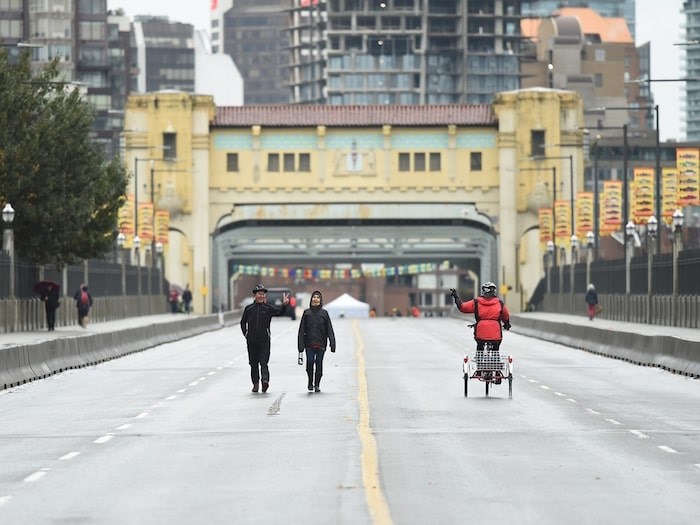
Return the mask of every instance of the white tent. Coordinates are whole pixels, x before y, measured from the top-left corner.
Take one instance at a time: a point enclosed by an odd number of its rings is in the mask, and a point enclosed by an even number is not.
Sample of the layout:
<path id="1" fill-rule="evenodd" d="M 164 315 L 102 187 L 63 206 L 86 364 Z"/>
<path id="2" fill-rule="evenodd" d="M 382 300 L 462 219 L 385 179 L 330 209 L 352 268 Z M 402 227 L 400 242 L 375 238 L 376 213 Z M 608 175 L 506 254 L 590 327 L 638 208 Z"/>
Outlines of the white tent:
<path id="1" fill-rule="evenodd" d="M 330 315 L 331 319 L 343 318 L 369 318 L 370 305 L 354 298 L 345 292 L 339 297 L 329 303 L 323 305 Z"/>

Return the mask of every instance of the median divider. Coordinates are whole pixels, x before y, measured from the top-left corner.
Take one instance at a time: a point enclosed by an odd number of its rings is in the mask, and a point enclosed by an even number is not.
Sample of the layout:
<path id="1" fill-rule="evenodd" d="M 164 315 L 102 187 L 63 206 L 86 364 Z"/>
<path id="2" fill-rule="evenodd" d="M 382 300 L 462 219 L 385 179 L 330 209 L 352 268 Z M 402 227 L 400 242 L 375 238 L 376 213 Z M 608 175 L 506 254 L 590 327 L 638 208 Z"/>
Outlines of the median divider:
<path id="1" fill-rule="evenodd" d="M 676 373 L 694 377 L 700 377 L 700 349 L 697 341 L 679 338 L 668 335 L 653 335 L 621 330 L 611 330 L 591 324 L 579 324 L 531 318 L 526 314 L 511 315 L 512 332 L 587 351 L 593 353 L 619 359 L 643 366 L 652 366 Z"/>
<path id="2" fill-rule="evenodd" d="M 224 315 L 219 314 L 199 316 L 178 316 L 171 322 L 163 322 L 147 324 L 117 330 L 82 334 L 71 337 L 57 338 L 36 343 L 0 348 L 0 389 L 6 389 L 68 370 L 93 365 L 167 343 L 191 337 L 232 324 L 239 318 L 240 312 L 228 312 Z"/>

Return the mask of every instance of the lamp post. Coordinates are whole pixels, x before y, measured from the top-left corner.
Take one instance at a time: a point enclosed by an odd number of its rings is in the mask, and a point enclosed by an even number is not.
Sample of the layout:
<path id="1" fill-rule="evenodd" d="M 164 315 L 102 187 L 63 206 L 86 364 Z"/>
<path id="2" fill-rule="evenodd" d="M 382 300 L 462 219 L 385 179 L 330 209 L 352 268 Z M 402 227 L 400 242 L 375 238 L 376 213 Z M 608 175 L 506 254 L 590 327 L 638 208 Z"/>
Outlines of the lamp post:
<path id="1" fill-rule="evenodd" d="M 574 232 L 575 202 L 574 197 L 574 178 L 573 159 L 573 155 L 569 155 L 567 156 L 542 156 L 530 157 L 534 160 L 564 160 L 568 159 L 570 166 L 570 209 L 571 213 L 570 224 L 572 235 Z M 556 181 L 556 172 L 554 170 L 554 177 Z"/>
<path id="2" fill-rule="evenodd" d="M 119 251 L 120 260 L 121 266 L 121 283 L 122 295 L 125 296 L 126 294 L 126 287 L 125 264 L 125 252 L 124 247 L 126 239 L 125 235 L 121 231 L 117 236 L 117 243 Z"/>
<path id="3" fill-rule="evenodd" d="M 575 310 L 574 300 L 575 290 L 575 265 L 577 261 L 578 255 L 579 242 L 578 238 L 575 234 L 571 236 L 571 253 L 570 276 L 570 285 L 571 307 L 571 313 L 573 314 Z"/>
<path id="4" fill-rule="evenodd" d="M 677 326 L 678 304 L 678 263 L 681 241 L 682 228 L 684 220 L 684 213 L 678 208 L 673 214 L 672 218 L 673 230 L 673 269 L 672 292 L 672 310 L 673 326 Z"/>
<path id="5" fill-rule="evenodd" d="M 650 216 L 647 222 L 647 324 L 651 324 L 653 316 L 652 307 L 652 286 L 653 272 L 652 272 L 654 248 L 654 239 L 656 236 L 658 228 L 658 222 L 655 216 Z"/>
<path id="6" fill-rule="evenodd" d="M 163 243 L 159 241 L 155 244 L 158 263 L 159 275 L 159 285 L 158 289 L 159 291 L 159 295 L 162 296 L 163 294 L 163 282 L 164 278 L 163 263 Z"/>
<path id="7" fill-rule="evenodd" d="M 555 247 L 554 242 L 551 240 L 547 242 L 547 268 L 548 266 L 547 274 L 547 294 L 551 293 L 551 274 L 554 257 L 555 251 Z"/>
<path id="8" fill-rule="evenodd" d="M 563 293 L 563 269 L 566 257 L 566 250 L 564 246 L 559 246 L 560 257 L 558 267 L 559 282 L 558 297 L 561 297 Z M 558 305 L 561 307 L 561 304 Z"/>
<path id="9" fill-rule="evenodd" d="M 137 293 L 140 299 L 141 294 L 142 290 L 141 277 L 141 268 L 140 253 L 141 241 L 138 235 L 136 235 L 133 240 L 133 243 L 135 251 L 137 266 Z"/>
<path id="10" fill-rule="evenodd" d="M 587 244 L 586 259 L 586 285 L 591 284 L 591 265 L 593 258 L 593 252 L 595 248 L 595 234 L 590 230 L 586 235 Z"/>
<path id="11" fill-rule="evenodd" d="M 630 312 L 630 305 L 629 305 L 631 289 L 631 267 L 632 249 L 631 249 L 635 231 L 636 229 L 635 225 L 632 221 L 628 221 L 625 226 L 625 320 L 629 322 Z"/>
<path id="12" fill-rule="evenodd" d="M 3 248 L 4 252 L 9 256 L 9 295 L 10 299 L 14 299 L 15 295 L 15 277 L 14 232 L 12 226 L 15 216 L 15 211 L 10 203 L 6 203 L 2 211 L 2 215 L 4 226 L 5 226 Z"/>
<path id="13" fill-rule="evenodd" d="M 146 257 L 145 255 L 147 271 L 148 288 L 148 292 L 149 298 L 152 294 L 152 284 L 151 280 L 152 276 L 152 268 L 153 266 L 151 261 L 154 259 L 150 244 L 145 246 Z"/>

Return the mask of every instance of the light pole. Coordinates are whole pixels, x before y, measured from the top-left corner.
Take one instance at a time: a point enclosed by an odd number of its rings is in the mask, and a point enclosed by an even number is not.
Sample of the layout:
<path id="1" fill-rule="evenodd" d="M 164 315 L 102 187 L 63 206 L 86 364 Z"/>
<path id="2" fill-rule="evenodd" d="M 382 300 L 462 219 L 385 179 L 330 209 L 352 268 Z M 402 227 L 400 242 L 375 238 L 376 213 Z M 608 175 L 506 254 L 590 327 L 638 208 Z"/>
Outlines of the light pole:
<path id="1" fill-rule="evenodd" d="M 564 246 L 559 246 L 560 257 L 558 267 L 559 282 L 558 297 L 561 297 L 563 293 L 563 269 L 566 257 L 566 250 Z M 561 303 L 559 306 L 561 307 Z"/>
<path id="2" fill-rule="evenodd" d="M 151 280 L 152 276 L 152 269 L 153 265 L 151 261 L 154 259 L 153 253 L 150 245 L 146 245 L 145 250 L 146 254 L 147 272 L 148 288 L 148 292 L 149 298 L 152 294 L 152 284 Z"/>
<path id="3" fill-rule="evenodd" d="M 140 299 L 141 294 L 142 290 L 141 277 L 141 270 L 140 251 L 141 241 L 138 235 L 136 235 L 133 240 L 133 244 L 135 249 L 135 253 L 137 261 L 137 293 Z"/>
<path id="4" fill-rule="evenodd" d="M 635 225 L 632 221 L 628 221 L 625 226 L 625 320 L 629 322 L 630 312 L 630 305 L 629 305 L 631 289 L 631 270 L 632 246 L 634 235 L 636 229 Z"/>
<path id="5" fill-rule="evenodd" d="M 547 242 L 547 268 L 548 266 L 547 275 L 547 294 L 551 293 L 551 274 L 555 251 L 555 247 L 554 242 L 551 240 Z"/>
<path id="6" fill-rule="evenodd" d="M 159 274 L 159 295 L 162 296 L 163 294 L 163 282 L 164 278 L 163 259 L 163 243 L 159 241 L 155 244 L 157 254 Z"/>
<path id="7" fill-rule="evenodd" d="M 121 283 L 122 295 L 125 296 L 126 294 L 126 287 L 125 264 L 125 252 L 124 247 L 126 238 L 123 232 L 120 232 L 117 237 L 117 243 L 119 250 L 120 259 L 121 267 Z"/>
<path id="8" fill-rule="evenodd" d="M 15 211 L 10 203 L 6 203 L 2 211 L 2 215 L 4 226 L 5 226 L 3 248 L 4 252 L 9 256 L 9 295 L 10 299 L 14 299 L 15 295 L 15 276 L 14 233 L 12 226 L 15 216 Z"/>
<path id="9" fill-rule="evenodd" d="M 673 213 L 672 219 L 673 229 L 673 270 L 672 293 L 672 310 L 673 326 L 677 326 L 678 303 L 678 265 L 679 253 L 681 249 L 682 229 L 684 219 L 684 215 L 680 208 Z"/>
<path id="10" fill-rule="evenodd" d="M 586 286 L 591 283 L 591 265 L 593 258 L 593 252 L 595 248 L 595 234 L 590 230 L 586 235 L 587 244 L 586 259 Z"/>
<path id="11" fill-rule="evenodd" d="M 570 220 L 570 224 L 572 235 L 574 232 L 575 203 L 574 196 L 574 178 L 573 159 L 573 155 L 566 156 L 541 156 L 531 157 L 532 160 L 564 160 L 568 159 L 570 164 L 570 211 L 571 215 Z M 556 180 L 556 172 L 553 170 L 555 182 Z M 555 196 L 554 200 L 556 200 Z"/>
<path id="12" fill-rule="evenodd" d="M 578 238 L 575 234 L 571 236 L 571 253 L 570 276 L 570 285 L 571 307 L 571 313 L 573 314 L 575 310 L 574 300 L 575 290 L 575 265 L 578 258 L 578 254 L 579 242 Z"/>
<path id="13" fill-rule="evenodd" d="M 652 307 L 652 290 L 653 270 L 652 272 L 654 249 L 654 239 L 656 236 L 658 228 L 658 223 L 655 216 L 650 216 L 647 222 L 647 324 L 651 324 L 653 316 Z"/>

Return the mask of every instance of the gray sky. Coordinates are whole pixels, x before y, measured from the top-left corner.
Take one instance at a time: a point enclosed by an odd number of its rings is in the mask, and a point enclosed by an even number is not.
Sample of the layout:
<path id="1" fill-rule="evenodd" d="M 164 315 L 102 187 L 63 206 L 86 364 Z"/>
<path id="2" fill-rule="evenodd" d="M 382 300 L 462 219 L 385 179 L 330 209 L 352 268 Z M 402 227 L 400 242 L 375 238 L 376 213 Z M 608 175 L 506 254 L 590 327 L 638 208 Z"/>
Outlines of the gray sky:
<path id="1" fill-rule="evenodd" d="M 683 0 L 637 0 L 637 45 L 650 41 L 652 45 L 651 65 L 652 69 L 652 79 L 657 78 L 673 79 L 683 77 L 684 73 L 681 69 L 681 59 L 683 55 L 683 47 L 672 45 L 683 40 L 682 17 L 680 13 Z M 123 8 L 129 17 L 142 14 L 165 15 L 172 21 L 192 23 L 197 29 L 209 29 L 209 13 L 211 0 L 108 0 L 107 4 L 109 9 Z M 679 82 L 658 82 L 652 84 L 655 101 L 659 106 L 661 140 L 672 138 L 681 139 L 680 112 L 681 108 L 680 101 L 683 95 L 685 86 Z"/>

